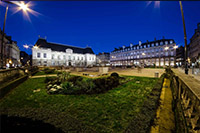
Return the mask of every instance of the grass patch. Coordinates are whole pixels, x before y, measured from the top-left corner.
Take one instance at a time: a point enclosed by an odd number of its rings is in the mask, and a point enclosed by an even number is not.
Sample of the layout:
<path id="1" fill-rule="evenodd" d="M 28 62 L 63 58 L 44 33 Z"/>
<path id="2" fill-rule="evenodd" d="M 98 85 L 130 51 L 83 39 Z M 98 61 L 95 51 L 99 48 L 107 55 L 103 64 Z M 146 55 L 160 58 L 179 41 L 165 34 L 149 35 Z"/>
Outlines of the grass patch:
<path id="1" fill-rule="evenodd" d="M 43 71 L 39 71 L 35 74 L 33 75 L 35 76 L 44 75 L 53 74 L 57 74 L 58 72 L 57 71 L 51 72 L 53 73 L 48 73 L 48 74 Z"/>
<path id="2" fill-rule="evenodd" d="M 128 126 L 133 117 L 140 111 L 143 105 L 144 101 L 151 92 L 154 85 L 157 79 L 153 78 L 138 77 L 134 77 L 128 76 L 133 79 L 133 80 L 114 89 L 110 90 L 106 93 L 101 94 L 85 95 L 51 95 L 47 94 L 45 87 L 44 78 L 29 79 L 14 90 L 6 97 L 0 101 L 1 113 L 4 114 L 29 117 L 33 119 L 39 119 L 51 124 L 67 132 L 71 129 L 74 131 L 84 131 L 105 132 L 123 132 Z M 33 91 L 38 90 L 40 91 Z"/>

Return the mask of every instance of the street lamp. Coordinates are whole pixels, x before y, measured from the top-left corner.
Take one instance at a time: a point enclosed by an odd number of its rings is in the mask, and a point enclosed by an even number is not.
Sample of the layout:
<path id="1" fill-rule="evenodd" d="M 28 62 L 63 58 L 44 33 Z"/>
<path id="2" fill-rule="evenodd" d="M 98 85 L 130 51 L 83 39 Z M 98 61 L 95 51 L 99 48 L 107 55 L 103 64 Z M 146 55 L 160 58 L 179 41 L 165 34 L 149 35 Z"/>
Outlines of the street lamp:
<path id="1" fill-rule="evenodd" d="M 15 4 L 18 5 L 20 9 L 21 9 L 25 12 L 29 10 L 28 6 L 23 2 L 16 4 L 18 3 L 14 3 L 9 1 L 3 1 L 7 3 L 5 15 L 4 20 L 4 22 L 2 34 L 1 49 L 1 68 L 3 68 L 3 46 L 5 34 L 5 27 L 7 15 L 8 9 L 9 6 L 7 5 L 11 4 Z"/>
<path id="2" fill-rule="evenodd" d="M 179 1 L 181 11 L 183 24 L 184 34 L 185 48 L 184 46 L 185 54 L 185 74 L 188 74 L 188 68 L 187 55 L 187 41 L 186 30 L 184 17 L 183 10 L 182 3 L 183 2 Z"/>
<path id="3" fill-rule="evenodd" d="M 40 47 L 36 45 L 29 45 L 25 44 L 25 45 L 22 46 L 27 49 L 31 47 L 35 49 L 38 49 Z"/>

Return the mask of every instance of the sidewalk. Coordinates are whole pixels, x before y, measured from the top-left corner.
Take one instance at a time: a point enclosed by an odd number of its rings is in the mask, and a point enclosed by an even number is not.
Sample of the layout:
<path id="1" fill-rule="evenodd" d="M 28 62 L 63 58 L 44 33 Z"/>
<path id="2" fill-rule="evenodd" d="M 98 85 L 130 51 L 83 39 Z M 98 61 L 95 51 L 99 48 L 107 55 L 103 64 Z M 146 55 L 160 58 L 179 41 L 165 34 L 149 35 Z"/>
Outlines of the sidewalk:
<path id="1" fill-rule="evenodd" d="M 43 75 L 33 76 L 29 76 L 29 78 L 37 78 L 46 77 L 50 77 L 57 76 L 57 74 L 51 74 L 47 75 Z"/>
<path id="2" fill-rule="evenodd" d="M 190 91 L 194 91 L 193 92 L 200 100 L 200 76 L 196 76 L 192 75 L 191 77 L 191 75 L 187 75 L 183 72 L 179 71 L 181 70 L 176 69 L 172 69 L 172 70 L 175 74 L 177 76 L 192 90 Z"/>
<path id="3" fill-rule="evenodd" d="M 190 76 L 191 76 L 200 81 L 200 74 L 195 74 L 197 75 L 193 74 L 192 73 L 192 69 L 189 69 L 188 74 Z M 182 73 L 185 74 L 185 70 L 180 68 L 177 69 L 177 70 Z"/>

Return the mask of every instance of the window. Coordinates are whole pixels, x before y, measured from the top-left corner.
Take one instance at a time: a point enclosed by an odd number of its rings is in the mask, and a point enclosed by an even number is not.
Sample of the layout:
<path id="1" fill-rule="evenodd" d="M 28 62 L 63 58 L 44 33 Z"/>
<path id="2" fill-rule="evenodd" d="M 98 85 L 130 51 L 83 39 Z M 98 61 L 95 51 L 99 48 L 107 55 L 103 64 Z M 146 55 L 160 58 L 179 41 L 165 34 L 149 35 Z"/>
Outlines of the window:
<path id="1" fill-rule="evenodd" d="M 146 45 L 144 45 L 144 48 L 146 48 Z"/>
<path id="2" fill-rule="evenodd" d="M 158 42 L 157 41 L 156 46 L 158 46 Z"/>
<path id="3" fill-rule="evenodd" d="M 67 56 L 63 55 L 63 59 L 66 59 L 66 57 Z"/>
<path id="4" fill-rule="evenodd" d="M 154 44 L 154 43 L 151 44 L 153 48 Z"/>
<path id="5" fill-rule="evenodd" d="M 174 42 L 171 40 L 170 43 L 171 44 Z"/>
<path id="6" fill-rule="evenodd" d="M 163 42 L 160 42 L 160 45 L 163 45 Z"/>
<path id="7" fill-rule="evenodd" d="M 171 56 L 175 55 L 174 54 L 173 50 L 172 52 L 171 50 Z"/>
<path id="8" fill-rule="evenodd" d="M 168 56 L 168 52 L 165 52 L 165 55 Z"/>
<path id="9" fill-rule="evenodd" d="M 168 41 L 165 41 L 165 44 L 168 44 Z"/>
<path id="10" fill-rule="evenodd" d="M 150 44 L 148 44 L 148 49 L 150 46 Z"/>
<path id="11" fill-rule="evenodd" d="M 37 57 L 40 58 L 40 53 L 37 53 Z"/>
<path id="12" fill-rule="evenodd" d="M 58 59 L 60 59 L 60 55 L 58 55 Z"/>
<path id="13" fill-rule="evenodd" d="M 43 56 L 45 58 L 47 58 L 47 54 L 45 52 Z"/>
<path id="14" fill-rule="evenodd" d="M 83 60 L 83 57 L 81 57 L 81 60 Z"/>
<path id="15" fill-rule="evenodd" d="M 52 59 L 54 59 L 54 54 L 52 54 Z"/>

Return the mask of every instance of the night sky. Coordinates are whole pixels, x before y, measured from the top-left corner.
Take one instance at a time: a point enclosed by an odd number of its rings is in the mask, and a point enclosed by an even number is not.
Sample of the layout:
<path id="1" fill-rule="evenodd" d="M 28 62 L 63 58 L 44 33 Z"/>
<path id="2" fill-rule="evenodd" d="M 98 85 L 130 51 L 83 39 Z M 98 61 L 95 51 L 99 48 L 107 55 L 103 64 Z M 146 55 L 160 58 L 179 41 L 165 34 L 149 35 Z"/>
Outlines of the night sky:
<path id="1" fill-rule="evenodd" d="M 29 54 L 31 54 L 31 49 L 22 48 L 24 44 L 33 45 L 36 43 L 39 34 L 43 39 L 46 35 L 48 42 L 54 42 L 83 47 L 90 46 L 96 54 L 100 52 L 111 52 L 115 47 L 117 48 L 123 45 L 128 46 L 130 43 L 137 44 L 140 39 L 142 42 L 153 41 L 155 37 L 160 40 L 164 35 L 166 39 L 174 39 L 179 46 L 184 44 L 184 39 L 182 19 L 178 1 L 161 1 L 160 6 L 156 6 L 154 1 L 151 3 L 143 1 L 90 1 L 58 1 L 60 2 L 52 1 L 33 1 L 30 8 L 40 13 L 40 15 L 33 15 L 29 13 L 30 20 L 28 20 L 26 16 L 24 16 L 22 10 L 14 14 L 16 6 L 12 4 L 9 8 L 5 31 L 7 35 L 12 36 L 12 39 L 18 42 L 19 49 L 25 51 Z M 193 35 L 198 23 L 200 22 L 200 1 L 182 1 L 185 18 L 188 41 Z M 2 30 L 5 10 L 5 5 L 0 7 L 0 26 Z"/>

